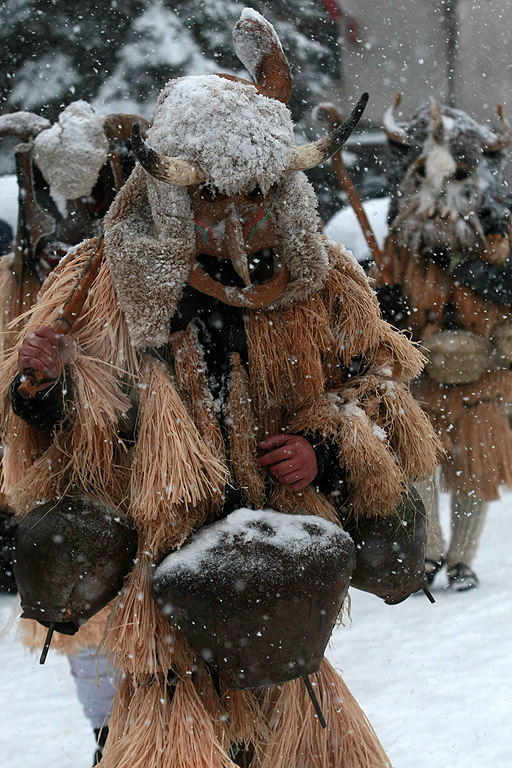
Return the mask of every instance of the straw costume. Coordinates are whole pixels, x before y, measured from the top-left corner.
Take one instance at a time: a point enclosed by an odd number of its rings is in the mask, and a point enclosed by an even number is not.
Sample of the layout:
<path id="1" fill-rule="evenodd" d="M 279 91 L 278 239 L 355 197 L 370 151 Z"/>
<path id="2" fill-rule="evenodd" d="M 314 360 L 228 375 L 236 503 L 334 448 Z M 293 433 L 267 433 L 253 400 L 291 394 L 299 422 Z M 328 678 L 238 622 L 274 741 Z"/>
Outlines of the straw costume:
<path id="1" fill-rule="evenodd" d="M 381 319 L 375 295 L 351 254 L 321 235 L 314 194 L 301 170 L 323 161 L 345 130 L 307 147 L 294 147 L 292 122 L 285 105 L 292 89 L 289 68 L 273 28 L 258 14 L 247 8 L 233 31 L 237 54 L 256 80 L 256 85 L 217 74 L 172 80 L 162 91 L 146 143 L 133 131 L 134 146 L 140 163 L 105 217 L 104 262 L 72 331 L 75 347 L 62 381 L 42 392 L 26 407 L 12 387 L 13 407 L 24 419 L 10 412 L 10 394 L 5 387 L 6 486 L 20 516 L 39 502 L 76 492 L 88 494 L 128 516 L 137 528 L 139 546 L 135 564 L 119 597 L 109 607 L 104 642 L 124 676 L 118 687 L 102 768 L 227 767 L 252 758 L 252 766 L 383 768 L 390 763 L 365 717 L 340 678 L 325 659 L 314 681 L 328 727 L 322 729 L 299 680 L 263 688 L 233 691 L 217 686 L 202 658 L 167 621 L 150 593 L 153 566 L 204 525 L 238 507 L 315 515 L 339 525 L 339 507 L 348 506 L 354 516 L 390 517 L 413 478 L 430 476 L 436 464 L 436 441 L 427 419 L 412 398 L 406 382 L 420 373 L 423 358 L 410 342 Z M 258 442 L 276 434 L 305 435 L 317 453 L 318 477 L 298 494 L 258 464 Z M 52 274 L 22 334 L 53 322 L 96 242 L 93 238 L 74 249 Z M 4 367 L 4 382 L 15 379 L 17 366 L 15 352 Z"/>
<path id="2" fill-rule="evenodd" d="M 408 125 L 398 123 L 394 114 L 400 100 L 385 116 L 385 127 L 391 142 L 391 173 L 394 183 L 384 269 L 380 274 L 382 312 L 400 327 L 410 329 L 414 339 L 423 343 L 429 361 L 415 391 L 441 439 L 446 452 L 441 467 L 441 486 L 452 494 L 452 527 L 450 547 L 445 552 L 435 502 L 431 521 L 427 565 L 432 578 L 446 561 L 449 583 L 457 589 L 476 587 L 477 579 L 471 567 L 485 519 L 486 502 L 498 499 L 500 486 L 512 484 L 512 434 L 509 418 L 512 384 L 510 339 L 512 295 L 510 288 L 510 206 L 501 183 L 505 148 L 510 140 L 510 130 L 500 110 L 500 129 L 493 131 L 478 124 L 462 112 L 434 104 L 420 109 Z"/>

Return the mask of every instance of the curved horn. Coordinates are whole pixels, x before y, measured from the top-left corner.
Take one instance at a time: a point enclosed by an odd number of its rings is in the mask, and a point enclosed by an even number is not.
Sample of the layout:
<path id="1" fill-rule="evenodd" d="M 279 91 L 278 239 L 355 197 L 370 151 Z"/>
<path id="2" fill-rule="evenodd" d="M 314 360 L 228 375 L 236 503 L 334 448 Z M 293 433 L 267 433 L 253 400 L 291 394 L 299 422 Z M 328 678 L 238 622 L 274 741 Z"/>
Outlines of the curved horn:
<path id="1" fill-rule="evenodd" d="M 142 138 L 140 121 L 132 125 L 132 145 L 136 158 L 145 170 L 155 178 L 161 181 L 178 186 L 196 185 L 205 181 L 206 177 L 199 169 L 187 161 L 179 158 L 172 158 L 158 153 Z"/>
<path id="2" fill-rule="evenodd" d="M 383 119 L 383 127 L 390 141 L 405 146 L 410 146 L 411 142 L 406 130 L 398 122 L 396 116 L 396 110 L 397 110 L 402 98 L 402 94 L 398 93 L 395 98 L 394 104 L 385 111 Z"/>
<path id="3" fill-rule="evenodd" d="M 499 129 L 491 134 L 493 140 L 483 143 L 482 148 L 483 152 L 493 152 L 501 150 L 507 147 L 512 139 L 511 128 L 509 121 L 505 118 L 503 110 L 503 105 L 499 104 L 497 108 L 497 112 L 500 122 Z"/>
<path id="4" fill-rule="evenodd" d="M 292 92 L 292 76 L 290 66 L 272 25 L 259 14 L 251 9 L 245 9 L 233 32 L 233 38 L 235 50 L 238 57 L 254 79 L 264 95 L 278 100 L 286 104 L 289 100 Z"/>
<path id="5" fill-rule="evenodd" d="M 369 95 L 365 92 L 360 98 L 349 117 L 326 136 L 313 143 L 303 146 L 295 147 L 294 156 L 290 165 L 287 169 L 289 171 L 297 171 L 306 170 L 320 164 L 328 159 L 340 149 L 347 140 L 357 125 L 363 113 L 368 101 Z"/>
<path id="6" fill-rule="evenodd" d="M 132 126 L 135 121 L 141 123 L 141 134 L 145 136 L 150 124 L 146 119 L 134 114 L 129 114 L 115 113 L 107 116 L 104 121 L 103 125 L 105 133 L 109 141 L 123 141 L 131 138 Z"/>
<path id="7" fill-rule="evenodd" d="M 0 137 L 10 135 L 14 135 L 22 141 L 27 142 L 32 140 L 42 131 L 52 126 L 50 121 L 33 113 L 21 111 L 0 116 Z"/>
<path id="8" fill-rule="evenodd" d="M 435 100 L 431 98 L 429 107 L 429 111 L 431 122 L 432 137 L 437 144 L 442 144 L 444 140 L 444 129 L 441 111 L 439 106 Z"/>

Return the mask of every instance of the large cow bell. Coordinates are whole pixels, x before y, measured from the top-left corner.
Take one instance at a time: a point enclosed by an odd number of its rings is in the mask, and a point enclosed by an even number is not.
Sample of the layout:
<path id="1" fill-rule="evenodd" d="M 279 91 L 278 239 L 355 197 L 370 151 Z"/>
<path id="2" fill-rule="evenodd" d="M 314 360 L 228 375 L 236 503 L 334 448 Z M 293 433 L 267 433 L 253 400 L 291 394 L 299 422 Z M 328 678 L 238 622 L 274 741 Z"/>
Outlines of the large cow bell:
<path id="1" fill-rule="evenodd" d="M 65 634 L 74 634 L 87 619 L 100 610 L 117 595 L 132 564 L 136 549 L 136 534 L 126 520 L 114 509 L 85 496 L 73 496 L 51 501 L 36 507 L 28 513 L 20 523 L 14 537 L 13 568 L 23 611 L 22 618 L 34 619 L 46 626 L 54 625 L 55 630 Z"/>
<path id="2" fill-rule="evenodd" d="M 215 668 L 220 679 L 231 689 L 254 688 L 278 683 L 318 671 L 333 627 L 346 595 L 355 561 L 354 546 L 349 536 L 337 526 L 320 518 L 308 515 L 289 515 L 273 511 L 239 509 L 221 520 L 202 528 L 187 541 L 181 549 L 168 555 L 155 571 L 153 587 L 157 600 L 171 624 L 182 631 L 194 649 Z"/>
<path id="3" fill-rule="evenodd" d="M 375 519 L 371 518 L 359 519 L 357 523 L 346 521 L 344 526 L 354 541 L 356 549 L 356 566 L 352 575 L 351 586 L 374 594 L 382 598 L 387 604 L 397 604 L 406 599 L 409 595 L 422 589 L 425 585 L 425 572 L 424 568 L 427 538 L 425 509 L 418 492 L 411 486 L 408 493 L 403 496 L 400 504 L 395 513 L 388 517 Z"/>

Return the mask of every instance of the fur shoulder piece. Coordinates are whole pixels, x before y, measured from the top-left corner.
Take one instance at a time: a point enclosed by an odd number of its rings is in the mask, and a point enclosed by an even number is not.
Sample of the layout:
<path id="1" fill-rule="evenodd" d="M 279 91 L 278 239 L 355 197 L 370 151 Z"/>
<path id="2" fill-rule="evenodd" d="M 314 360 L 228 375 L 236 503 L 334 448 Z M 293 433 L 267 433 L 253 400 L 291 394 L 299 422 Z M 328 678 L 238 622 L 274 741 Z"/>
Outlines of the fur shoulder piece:
<path id="1" fill-rule="evenodd" d="M 127 322 L 132 343 L 138 349 L 161 346 L 169 341 L 169 326 L 188 276 L 195 251 L 194 219 L 187 190 L 152 179 L 148 182 L 145 171 L 138 167 L 118 195 L 105 220 L 105 252 L 118 300 Z M 276 200 L 270 211 L 280 243 L 278 253 L 290 272 L 291 281 L 273 308 L 283 308 L 308 298 L 324 286 L 329 272 L 329 257 L 321 231 L 321 225 L 316 208 L 316 199 L 311 186 L 303 172 L 288 175 L 280 184 Z"/>
<path id="2" fill-rule="evenodd" d="M 317 201 L 314 190 L 303 172 L 287 175 L 280 184 L 271 213 L 279 240 L 278 255 L 282 258 L 290 273 L 291 279 L 289 284 L 274 306 L 283 309 L 296 301 L 303 301 L 324 287 L 329 272 L 330 262 L 324 238 L 321 233 L 321 222 L 317 212 Z"/>
<path id="3" fill-rule="evenodd" d="M 161 346 L 168 341 L 170 323 L 189 272 L 194 248 L 194 223 L 187 190 L 154 180 L 148 190 L 145 172 L 140 166 L 135 169 L 130 178 L 118 195 L 105 220 L 105 253 L 120 306 L 125 316 L 133 346 L 139 349 Z M 165 186 L 165 195 L 155 194 L 155 185 Z"/>

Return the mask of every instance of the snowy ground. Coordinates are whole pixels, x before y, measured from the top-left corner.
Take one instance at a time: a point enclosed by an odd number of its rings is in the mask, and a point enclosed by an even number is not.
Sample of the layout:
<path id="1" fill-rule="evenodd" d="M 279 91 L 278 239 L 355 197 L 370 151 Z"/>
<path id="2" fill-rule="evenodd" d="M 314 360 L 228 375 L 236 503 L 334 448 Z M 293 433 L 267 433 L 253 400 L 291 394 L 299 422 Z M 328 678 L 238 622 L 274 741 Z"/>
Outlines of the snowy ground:
<path id="1" fill-rule="evenodd" d="M 342 243 L 347 249 L 351 250 L 357 260 L 361 262 L 371 257 L 370 249 L 354 211 L 351 207 L 347 206 L 335 214 L 325 225 L 324 231 L 333 241 Z M 390 201 L 389 197 L 367 200 L 363 205 L 368 221 L 377 241 L 378 245 L 382 248 L 387 234 L 387 217 Z"/>
<path id="2" fill-rule="evenodd" d="M 10 224 L 14 233 L 16 230 L 17 217 L 18 209 L 18 189 L 17 180 L 15 175 L 5 175 L 0 177 L 0 218 Z"/>
<path id="3" fill-rule="evenodd" d="M 511 764 L 512 738 L 510 723 L 512 712 L 512 582 L 510 578 L 510 544 L 512 537 L 511 495 L 491 507 L 475 567 L 481 578 L 481 588 L 473 593 L 453 594 L 444 589 L 444 574 L 434 588 L 436 603 L 432 606 L 424 596 L 414 596 L 398 606 L 388 606 L 375 597 L 352 589 L 352 623 L 335 631 L 328 654 L 367 713 L 396 768 L 506 768 Z M 66 659 L 50 652 L 45 666 L 39 666 L 37 657 L 27 656 L 16 640 L 13 628 L 0 645 L 1 695 L 0 766 L 12 768 L 91 768 L 93 736 L 77 702 Z M 15 605 L 15 598 L 0 596 L 0 623 L 6 622 Z M 446 530 L 446 498 L 443 518 Z"/>

